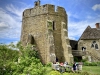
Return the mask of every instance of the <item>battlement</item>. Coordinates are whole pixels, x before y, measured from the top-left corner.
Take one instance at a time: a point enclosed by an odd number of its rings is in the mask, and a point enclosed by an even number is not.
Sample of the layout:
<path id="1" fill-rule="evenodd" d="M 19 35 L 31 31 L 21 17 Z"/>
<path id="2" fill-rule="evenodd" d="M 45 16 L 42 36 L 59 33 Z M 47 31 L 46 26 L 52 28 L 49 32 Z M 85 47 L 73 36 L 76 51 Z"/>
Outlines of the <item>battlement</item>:
<path id="1" fill-rule="evenodd" d="M 26 17 L 36 16 L 39 15 L 48 14 L 53 15 L 66 16 L 66 12 L 64 8 L 59 6 L 58 5 L 56 9 L 55 6 L 50 4 L 45 4 L 47 5 L 37 6 L 33 7 L 35 8 L 26 9 L 23 13 L 23 18 Z"/>

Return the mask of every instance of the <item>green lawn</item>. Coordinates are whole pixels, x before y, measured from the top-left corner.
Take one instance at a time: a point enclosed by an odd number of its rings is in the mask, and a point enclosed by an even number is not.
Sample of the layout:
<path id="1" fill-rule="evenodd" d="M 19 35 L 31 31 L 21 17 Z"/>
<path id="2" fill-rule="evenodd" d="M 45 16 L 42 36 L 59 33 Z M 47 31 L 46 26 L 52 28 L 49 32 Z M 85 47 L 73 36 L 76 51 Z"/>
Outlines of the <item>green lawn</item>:
<path id="1" fill-rule="evenodd" d="M 92 74 L 95 74 L 100 75 L 100 66 L 83 66 L 83 70 L 81 71 L 85 71 L 86 73 L 86 71 Z"/>
<path id="2" fill-rule="evenodd" d="M 100 66 L 83 66 L 82 70 L 79 74 L 78 72 L 76 73 L 69 72 L 65 72 L 61 74 L 53 74 L 55 73 L 51 74 L 47 74 L 50 73 L 51 71 L 55 71 L 53 70 L 49 67 L 48 66 L 47 71 L 45 75 L 96 75 L 100 75 Z M 88 73 L 89 73 L 90 74 L 88 74 Z"/>

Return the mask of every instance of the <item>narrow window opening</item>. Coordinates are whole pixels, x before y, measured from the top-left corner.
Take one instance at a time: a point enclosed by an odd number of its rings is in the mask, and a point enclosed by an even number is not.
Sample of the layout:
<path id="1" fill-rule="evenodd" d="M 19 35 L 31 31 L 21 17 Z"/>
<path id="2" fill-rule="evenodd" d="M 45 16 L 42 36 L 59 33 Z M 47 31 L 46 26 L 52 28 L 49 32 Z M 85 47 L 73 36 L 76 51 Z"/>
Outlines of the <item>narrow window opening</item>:
<path id="1" fill-rule="evenodd" d="M 55 30 L 55 22 L 53 20 L 53 30 Z"/>
<path id="2" fill-rule="evenodd" d="M 94 48 L 94 44 L 93 45 L 92 43 L 91 48 Z"/>
<path id="3" fill-rule="evenodd" d="M 31 44 L 33 44 L 34 46 L 35 42 L 34 37 L 32 35 L 31 38 Z"/>
<path id="4" fill-rule="evenodd" d="M 96 43 L 95 45 L 95 49 L 98 49 L 98 45 Z"/>

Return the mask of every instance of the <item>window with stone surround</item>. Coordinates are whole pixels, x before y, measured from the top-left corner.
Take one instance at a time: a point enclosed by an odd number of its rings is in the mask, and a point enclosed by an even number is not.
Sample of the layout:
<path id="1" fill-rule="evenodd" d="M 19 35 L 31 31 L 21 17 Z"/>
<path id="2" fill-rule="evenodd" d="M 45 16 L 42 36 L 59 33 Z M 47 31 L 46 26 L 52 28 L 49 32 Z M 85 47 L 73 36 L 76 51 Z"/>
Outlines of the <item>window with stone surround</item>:
<path id="1" fill-rule="evenodd" d="M 96 41 L 93 41 L 91 45 L 91 48 L 93 48 L 97 50 L 98 50 L 98 43 L 97 45 Z"/>
<path id="2" fill-rule="evenodd" d="M 55 30 L 55 22 L 50 20 L 48 20 L 47 23 L 48 30 L 52 30 L 50 31 Z"/>
<path id="3" fill-rule="evenodd" d="M 94 44 L 93 45 L 92 43 L 91 48 L 94 48 Z"/>
<path id="4" fill-rule="evenodd" d="M 98 49 L 98 44 L 95 44 L 95 49 Z"/>

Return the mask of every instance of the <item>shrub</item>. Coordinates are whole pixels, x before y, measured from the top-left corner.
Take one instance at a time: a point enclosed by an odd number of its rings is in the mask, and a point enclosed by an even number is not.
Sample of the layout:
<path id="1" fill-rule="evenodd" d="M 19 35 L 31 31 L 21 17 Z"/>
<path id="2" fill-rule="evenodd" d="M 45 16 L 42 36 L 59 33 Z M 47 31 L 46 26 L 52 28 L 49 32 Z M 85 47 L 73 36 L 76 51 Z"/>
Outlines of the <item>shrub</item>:
<path id="1" fill-rule="evenodd" d="M 88 60 L 86 59 L 82 59 L 82 62 L 86 62 Z"/>
<path id="2" fill-rule="evenodd" d="M 51 67 L 52 65 L 51 61 L 50 63 L 47 63 L 46 65 L 47 67 Z"/>
<path id="3" fill-rule="evenodd" d="M 84 65 L 87 66 L 97 66 L 99 64 L 96 62 L 84 62 Z"/>
<path id="4" fill-rule="evenodd" d="M 47 75 L 61 75 L 60 72 L 56 71 L 52 71 Z"/>
<path id="5" fill-rule="evenodd" d="M 89 66 L 89 62 L 84 62 L 84 64 L 83 62 L 84 66 Z"/>
<path id="6" fill-rule="evenodd" d="M 88 61 L 88 57 L 85 58 L 80 61 L 84 62 L 87 62 Z"/>
<path id="7" fill-rule="evenodd" d="M 74 61 L 79 62 L 79 59 L 76 57 L 74 57 Z"/>
<path id="8" fill-rule="evenodd" d="M 90 66 L 97 66 L 97 62 L 93 62 L 88 65 Z"/>
<path id="9" fill-rule="evenodd" d="M 96 63 L 98 64 L 96 65 L 100 66 L 100 61 Z"/>
<path id="10" fill-rule="evenodd" d="M 74 75 L 76 73 L 63 73 L 63 75 Z"/>

